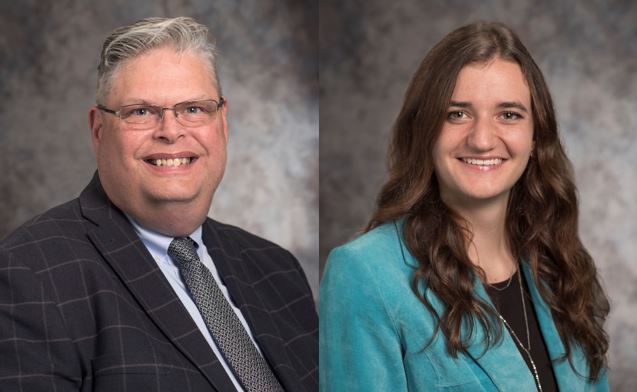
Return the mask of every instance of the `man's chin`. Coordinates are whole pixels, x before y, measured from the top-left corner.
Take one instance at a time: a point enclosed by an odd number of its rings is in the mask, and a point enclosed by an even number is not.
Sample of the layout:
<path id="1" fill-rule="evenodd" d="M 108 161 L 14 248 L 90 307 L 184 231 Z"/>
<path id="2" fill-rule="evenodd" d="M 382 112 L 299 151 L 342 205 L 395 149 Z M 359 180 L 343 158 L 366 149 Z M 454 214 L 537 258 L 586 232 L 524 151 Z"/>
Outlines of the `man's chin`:
<path id="1" fill-rule="evenodd" d="M 192 191 L 164 190 L 160 190 L 162 191 L 147 192 L 147 200 L 152 204 L 164 204 L 171 203 L 182 204 L 189 203 L 195 201 L 197 197 L 197 193 Z"/>

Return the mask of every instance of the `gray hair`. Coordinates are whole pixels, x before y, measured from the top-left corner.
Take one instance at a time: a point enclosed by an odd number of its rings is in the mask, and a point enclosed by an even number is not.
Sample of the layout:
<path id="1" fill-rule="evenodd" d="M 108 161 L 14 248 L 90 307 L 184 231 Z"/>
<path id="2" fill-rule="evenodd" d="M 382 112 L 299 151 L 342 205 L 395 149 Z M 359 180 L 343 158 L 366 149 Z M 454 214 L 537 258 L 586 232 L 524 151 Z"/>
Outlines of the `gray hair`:
<path id="1" fill-rule="evenodd" d="M 98 67 L 98 76 L 96 97 L 99 102 L 104 100 L 110 89 L 115 76 L 118 70 L 123 63 L 152 49 L 163 47 L 172 47 L 180 52 L 188 50 L 198 51 L 209 64 L 217 90 L 221 96 L 221 88 L 216 69 L 216 47 L 207 27 L 188 17 L 164 18 L 151 17 L 140 20 L 130 25 L 120 27 L 114 30 L 103 44 Z"/>

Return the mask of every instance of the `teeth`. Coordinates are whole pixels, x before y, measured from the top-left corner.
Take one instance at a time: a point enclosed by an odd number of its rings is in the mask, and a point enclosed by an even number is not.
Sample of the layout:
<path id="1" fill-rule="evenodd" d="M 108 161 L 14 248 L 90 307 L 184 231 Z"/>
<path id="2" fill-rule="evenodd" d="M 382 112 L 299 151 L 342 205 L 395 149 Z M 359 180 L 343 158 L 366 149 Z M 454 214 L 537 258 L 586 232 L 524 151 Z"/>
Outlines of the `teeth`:
<path id="1" fill-rule="evenodd" d="M 463 158 L 461 159 L 466 163 L 475 165 L 488 166 L 497 165 L 501 163 L 502 159 L 498 158 L 483 160 L 484 159 Z"/>
<path id="2" fill-rule="evenodd" d="M 150 160 L 150 164 L 151 163 L 157 166 L 169 166 L 176 167 L 182 165 L 190 164 L 191 162 L 191 158 L 176 158 L 172 159 L 158 159 Z"/>

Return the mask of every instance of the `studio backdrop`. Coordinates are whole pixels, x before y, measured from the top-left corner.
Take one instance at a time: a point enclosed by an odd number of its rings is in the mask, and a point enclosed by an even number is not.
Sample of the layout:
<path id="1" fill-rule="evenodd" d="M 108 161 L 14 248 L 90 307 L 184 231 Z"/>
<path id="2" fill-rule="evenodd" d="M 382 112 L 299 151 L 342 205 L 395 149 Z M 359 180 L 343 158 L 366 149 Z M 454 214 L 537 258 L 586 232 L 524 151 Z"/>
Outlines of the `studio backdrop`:
<path id="1" fill-rule="evenodd" d="M 0 169 L 0 239 L 38 213 L 77 196 L 93 175 L 96 166 L 91 146 L 87 112 L 94 102 L 97 67 L 102 42 L 114 28 L 151 16 L 169 17 L 190 16 L 208 26 L 218 45 L 218 65 L 223 92 L 229 103 L 228 117 L 230 134 L 227 171 L 213 201 L 210 217 L 239 226 L 288 248 L 300 261 L 315 292 L 318 284 L 318 6 L 316 1 L 123 1 L 15 1 L 0 0 Z"/>
<path id="2" fill-rule="evenodd" d="M 580 199 L 580 231 L 583 242 L 594 257 L 613 308 L 606 327 L 610 335 L 610 382 L 612 391 L 633 391 L 637 383 L 637 168 L 635 162 L 637 155 L 637 3 L 633 1 L 498 1 L 406 1 L 390 2 L 379 0 L 351 1 L 321 0 L 320 5 L 320 256 L 323 264 L 330 249 L 355 237 L 371 218 L 377 193 L 386 179 L 386 156 L 391 126 L 401 107 L 405 90 L 420 61 L 432 46 L 455 28 L 479 20 L 504 22 L 516 31 L 544 73 L 554 99 L 562 138 L 575 170 Z"/>

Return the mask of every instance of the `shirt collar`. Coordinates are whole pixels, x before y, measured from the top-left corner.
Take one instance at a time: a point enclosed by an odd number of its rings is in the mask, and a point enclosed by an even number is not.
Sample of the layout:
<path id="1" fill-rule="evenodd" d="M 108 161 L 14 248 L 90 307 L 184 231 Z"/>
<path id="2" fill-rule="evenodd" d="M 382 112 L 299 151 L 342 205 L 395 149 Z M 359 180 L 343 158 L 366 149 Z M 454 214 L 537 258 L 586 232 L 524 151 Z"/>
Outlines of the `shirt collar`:
<path id="1" fill-rule="evenodd" d="M 128 214 L 125 214 L 126 216 L 133 226 L 138 236 L 147 247 L 151 253 L 160 254 L 167 256 L 167 250 L 174 237 L 167 236 L 158 232 L 143 226 Z M 203 250 L 202 243 L 202 226 L 198 226 L 191 234 L 187 235 L 197 243 L 197 252 L 200 259 L 202 259 L 202 254 Z"/>

